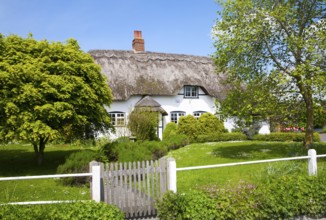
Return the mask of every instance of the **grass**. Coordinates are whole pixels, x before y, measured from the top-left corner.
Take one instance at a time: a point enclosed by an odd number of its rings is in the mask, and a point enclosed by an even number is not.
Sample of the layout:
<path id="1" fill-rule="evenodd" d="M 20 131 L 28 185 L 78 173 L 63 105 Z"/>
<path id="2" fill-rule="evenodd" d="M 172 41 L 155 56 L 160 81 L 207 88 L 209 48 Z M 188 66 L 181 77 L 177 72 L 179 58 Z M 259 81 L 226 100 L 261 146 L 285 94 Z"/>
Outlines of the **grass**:
<path id="1" fill-rule="evenodd" d="M 66 145 L 47 145 L 45 149 L 45 158 L 43 166 L 37 166 L 33 148 L 30 144 L 12 144 L 10 145 L 0 145 L 0 177 L 26 176 L 35 175 L 43 175 L 56 174 L 57 167 L 64 162 L 66 157 L 72 153 L 85 149 L 85 147 Z M 37 180 L 27 180 L 5 181 L 0 181 L 0 203 L 3 202 L 32 201 L 55 200 L 81 200 L 90 199 L 89 187 L 71 187 L 60 185 L 56 179 L 39 179 Z"/>
<path id="2" fill-rule="evenodd" d="M 194 144 L 170 152 L 169 155 L 175 158 L 177 163 L 177 167 L 183 167 L 227 163 L 285 157 L 307 155 L 307 152 L 303 148 L 301 143 L 273 143 L 245 141 L 247 142 L 226 142 L 216 143 Z M 207 186 L 211 184 L 228 185 L 236 184 L 241 180 L 252 182 L 262 178 L 266 173 L 284 173 L 301 170 L 307 173 L 307 160 L 293 162 L 282 162 L 270 164 L 260 164 L 188 171 L 181 171 L 177 173 L 178 187 L 179 192 L 195 189 Z M 37 166 L 32 146 L 28 144 L 0 145 L 0 177 L 55 174 L 58 166 L 64 162 L 66 157 L 75 152 L 91 148 L 67 145 L 47 145 L 45 151 L 45 160 L 43 166 Z M 4 202 L 56 200 L 85 200 L 90 199 L 89 187 L 71 187 L 60 185 L 56 179 L 40 179 L 37 180 L 0 181 L 0 203 Z M 326 143 L 316 145 L 318 154 L 326 154 Z M 322 159 L 318 159 L 318 172 L 326 169 L 326 161 Z"/>
<path id="3" fill-rule="evenodd" d="M 289 157 L 300 156 L 307 156 L 307 151 L 303 149 L 301 143 L 257 142 L 248 141 L 243 142 L 225 142 L 215 143 L 193 144 L 169 153 L 170 156 L 176 159 L 177 167 L 185 167 L 205 165 L 229 163 L 247 161 Z M 192 189 L 196 189 L 208 186 L 212 184 L 216 185 L 229 185 L 236 184 L 240 181 L 254 182 L 262 179 L 268 173 L 275 175 L 278 173 L 297 172 L 307 172 L 307 160 L 302 160 L 298 161 L 292 161 L 261 164 L 246 165 L 229 167 L 183 171 L 177 172 L 177 187 L 179 192 L 187 191 Z M 317 154 L 326 154 L 326 143 L 316 145 Z M 324 159 L 318 159 L 318 167 L 319 171 L 323 170 L 326 164 Z"/>

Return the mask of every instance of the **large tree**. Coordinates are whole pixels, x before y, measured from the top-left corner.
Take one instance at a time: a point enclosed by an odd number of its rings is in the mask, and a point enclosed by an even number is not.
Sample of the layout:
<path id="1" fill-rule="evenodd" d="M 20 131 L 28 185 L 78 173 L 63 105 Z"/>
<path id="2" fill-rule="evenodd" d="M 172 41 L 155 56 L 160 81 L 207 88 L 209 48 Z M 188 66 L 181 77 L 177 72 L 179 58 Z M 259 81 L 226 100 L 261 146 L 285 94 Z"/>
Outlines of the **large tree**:
<path id="1" fill-rule="evenodd" d="M 76 40 L 70 39 L 65 43 L 55 42 L 49 42 L 45 40 L 37 41 L 31 35 L 25 38 L 14 35 L 5 36 L 0 34 L 0 141 L 4 142 L 22 140 L 29 141 L 33 145 L 39 164 L 43 162 L 45 145 L 48 141 L 58 138 L 94 138 L 100 132 L 105 132 L 111 128 L 110 118 L 104 106 L 109 106 L 112 101 L 112 96 L 105 79 L 102 75 L 100 67 L 95 64 L 91 56 L 80 49 Z"/>
<path id="2" fill-rule="evenodd" d="M 278 88 L 287 88 L 287 92 L 280 95 L 285 99 L 298 100 L 302 99 L 305 104 L 306 128 L 305 144 L 308 149 L 312 143 L 313 127 L 313 111 L 314 101 L 320 102 L 325 99 L 326 89 L 326 0 L 229 0 L 225 1 L 220 0 L 223 9 L 213 31 L 215 39 L 215 62 L 219 70 L 229 75 L 233 81 L 240 81 L 243 86 L 249 84 L 258 79 L 271 79 L 279 85 L 270 91 L 275 95 L 279 94 Z"/>

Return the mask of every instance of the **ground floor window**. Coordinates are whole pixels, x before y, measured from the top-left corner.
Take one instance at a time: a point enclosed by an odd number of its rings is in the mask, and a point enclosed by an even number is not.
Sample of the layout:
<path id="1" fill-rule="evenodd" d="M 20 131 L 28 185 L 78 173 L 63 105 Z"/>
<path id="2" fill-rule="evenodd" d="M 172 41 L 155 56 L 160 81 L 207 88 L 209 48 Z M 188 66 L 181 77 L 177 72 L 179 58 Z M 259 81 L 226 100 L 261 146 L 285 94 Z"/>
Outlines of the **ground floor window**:
<path id="1" fill-rule="evenodd" d="M 109 115 L 111 119 L 112 124 L 115 126 L 125 126 L 125 113 L 123 112 L 109 112 Z"/>
<path id="2" fill-rule="evenodd" d="M 171 122 L 173 122 L 177 124 L 179 119 L 181 116 L 185 116 L 186 114 L 185 112 L 177 111 L 173 111 L 175 112 L 171 112 Z"/>
<path id="3" fill-rule="evenodd" d="M 207 112 L 203 111 L 196 111 L 194 112 L 193 113 L 194 117 L 197 119 L 203 114 Z"/>

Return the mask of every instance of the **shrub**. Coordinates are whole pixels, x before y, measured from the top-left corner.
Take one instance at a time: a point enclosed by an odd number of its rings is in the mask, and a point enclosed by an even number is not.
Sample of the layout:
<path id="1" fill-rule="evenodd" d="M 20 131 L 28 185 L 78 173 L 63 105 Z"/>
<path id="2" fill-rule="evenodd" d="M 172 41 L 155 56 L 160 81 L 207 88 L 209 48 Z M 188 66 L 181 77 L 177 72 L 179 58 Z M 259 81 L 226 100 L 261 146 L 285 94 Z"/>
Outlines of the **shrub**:
<path id="1" fill-rule="evenodd" d="M 177 124 L 173 122 L 169 122 L 171 123 L 166 124 L 166 126 L 163 133 L 163 140 L 172 136 L 176 135 L 177 133 Z"/>
<path id="2" fill-rule="evenodd" d="M 124 220 L 124 215 L 117 207 L 110 205 L 90 201 L 88 202 L 81 202 L 61 204 L 32 205 L 26 205 L 22 206 L 18 205 L 4 205 L 0 206 L 0 219 L 12 220 L 19 219 L 24 219 L 28 220 L 41 219 L 66 220 L 72 220 L 87 219 L 91 220 L 96 219 L 119 220 Z"/>
<path id="3" fill-rule="evenodd" d="M 210 186 L 205 188 L 203 193 L 191 191 L 186 194 L 175 193 L 168 193 L 158 202 L 158 211 L 160 219 L 203 219 L 203 215 L 207 219 L 291 219 L 305 215 L 311 217 L 318 218 L 326 216 L 326 186 L 325 184 L 326 178 L 325 174 L 317 177 L 293 175 L 282 176 L 278 178 L 273 178 L 263 184 L 254 185 L 246 182 L 241 181 L 237 187 L 227 186 L 220 188 L 214 186 Z"/>
<path id="4" fill-rule="evenodd" d="M 179 134 L 183 134 L 187 135 L 190 139 L 192 141 L 196 140 L 198 133 L 198 120 L 192 115 L 186 115 L 188 116 L 183 116 L 179 118 L 179 122 L 177 128 L 177 133 Z"/>
<path id="5" fill-rule="evenodd" d="M 303 142 L 305 138 L 305 133 L 294 133 L 286 132 L 288 133 L 277 132 L 273 132 L 275 133 L 265 134 L 258 134 L 253 137 L 253 140 L 266 141 L 279 141 L 283 142 L 286 141 Z M 313 138 L 314 142 L 320 142 L 320 137 L 319 133 L 315 132 L 313 135 Z"/>
<path id="6" fill-rule="evenodd" d="M 247 140 L 247 136 L 245 134 L 241 133 L 213 133 L 215 134 L 200 135 L 197 137 L 197 141 L 198 143 L 211 142 L 231 141 L 236 141 Z"/>
<path id="7" fill-rule="evenodd" d="M 216 207 L 213 200 L 207 197 L 204 193 L 200 192 L 193 191 L 193 192 L 187 194 L 177 193 L 177 194 L 170 192 L 166 193 L 163 197 L 157 204 L 158 211 L 158 215 L 159 219 L 164 220 L 187 220 L 216 219 Z"/>
<path id="8" fill-rule="evenodd" d="M 59 165 L 57 169 L 57 173 L 61 174 L 74 173 L 85 173 L 89 172 L 89 163 L 93 160 L 99 161 L 103 161 L 104 159 L 103 158 L 98 152 L 90 150 L 84 150 L 77 152 L 73 153 L 67 157 L 64 163 L 64 164 Z M 81 185 L 89 182 L 90 177 L 73 177 L 71 178 L 61 178 L 59 181 L 65 185 Z"/>
<path id="9" fill-rule="evenodd" d="M 225 131 L 224 125 L 222 121 L 220 121 L 217 117 L 210 113 L 203 113 L 198 119 L 198 124 L 199 134 L 203 134 L 218 133 L 224 133 Z"/>
<path id="10" fill-rule="evenodd" d="M 157 136 L 156 131 L 158 123 L 158 112 L 154 112 L 149 110 L 150 109 L 135 109 L 129 114 L 128 127 L 132 133 L 132 134 L 136 136 L 137 140 L 158 140 Z"/>
<path id="11" fill-rule="evenodd" d="M 178 135 L 171 136 L 167 138 L 162 141 L 163 145 L 167 146 L 168 150 L 171 150 L 178 149 L 187 145 L 190 143 L 188 136 L 184 134 L 176 134 Z"/>

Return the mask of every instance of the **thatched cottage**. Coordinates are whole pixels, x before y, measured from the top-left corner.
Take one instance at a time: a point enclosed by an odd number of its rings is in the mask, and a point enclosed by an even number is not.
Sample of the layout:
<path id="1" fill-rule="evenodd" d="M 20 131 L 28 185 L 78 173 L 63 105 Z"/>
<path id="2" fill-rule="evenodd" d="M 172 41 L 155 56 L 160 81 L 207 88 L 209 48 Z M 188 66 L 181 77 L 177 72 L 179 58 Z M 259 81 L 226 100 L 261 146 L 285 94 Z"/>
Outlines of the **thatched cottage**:
<path id="1" fill-rule="evenodd" d="M 145 51 L 144 39 L 143 39 L 140 31 L 135 31 L 132 46 L 133 50 L 129 51 L 113 50 L 93 50 L 89 51 L 95 62 L 101 66 L 103 73 L 109 78 L 109 85 L 112 91 L 114 98 L 113 104 L 107 110 L 111 116 L 113 124 L 116 128 L 116 136 L 121 136 L 130 135 L 126 127 L 128 115 L 135 107 L 148 107 L 160 113 L 161 120 L 158 126 L 158 135 L 161 139 L 165 125 L 170 122 L 178 123 L 179 117 L 190 114 L 198 117 L 205 112 L 216 113 L 216 101 L 224 97 L 226 89 L 218 75 L 214 73 L 213 61 L 210 57 L 186 55 L 149 52 Z M 225 127 L 229 129 L 233 128 L 232 121 L 229 120 L 225 122 Z"/>

